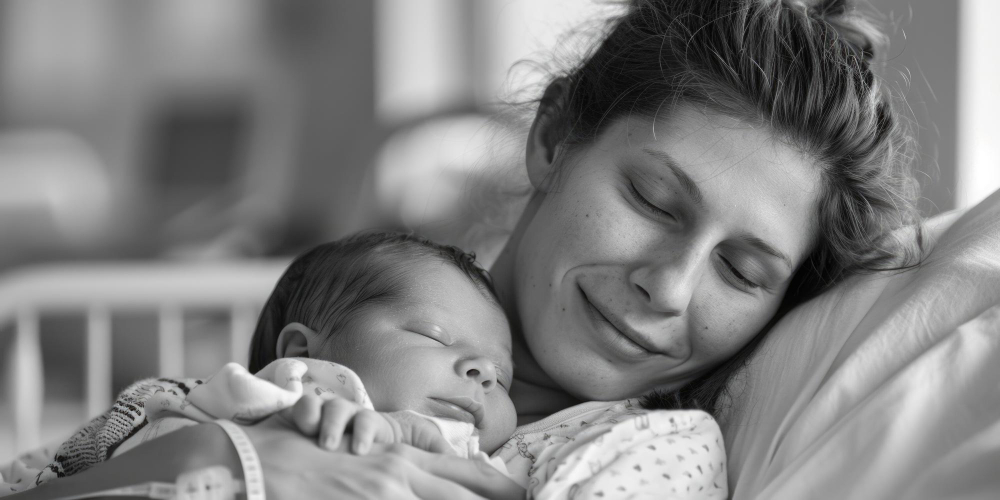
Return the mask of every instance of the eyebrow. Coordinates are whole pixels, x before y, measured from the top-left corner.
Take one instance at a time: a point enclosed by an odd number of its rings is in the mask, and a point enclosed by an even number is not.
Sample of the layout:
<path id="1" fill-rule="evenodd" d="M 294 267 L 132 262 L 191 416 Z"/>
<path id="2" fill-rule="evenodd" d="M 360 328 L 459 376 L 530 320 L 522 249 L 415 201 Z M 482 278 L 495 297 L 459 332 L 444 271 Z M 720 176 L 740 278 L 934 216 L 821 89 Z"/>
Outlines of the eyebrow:
<path id="1" fill-rule="evenodd" d="M 693 200 L 699 207 L 703 207 L 703 194 L 695 182 L 678 164 L 670 155 L 665 152 L 645 147 L 642 151 L 648 155 L 658 160 L 671 171 L 678 180 L 682 188 Z M 743 234 L 739 238 L 749 245 L 765 253 L 780 259 L 789 269 L 793 269 L 792 261 L 786 254 L 778 250 L 759 237 L 749 234 Z"/>
<path id="2" fill-rule="evenodd" d="M 699 207 L 703 207 L 703 195 L 697 184 L 691 178 L 678 164 L 670 155 L 662 151 L 644 147 L 643 152 L 659 161 L 671 171 L 679 182 L 682 188 L 693 200 Z"/>
<path id="3" fill-rule="evenodd" d="M 748 234 L 742 234 L 739 238 L 747 244 L 763 252 L 778 258 L 791 270 L 793 267 L 791 259 L 785 254 L 758 237 Z"/>

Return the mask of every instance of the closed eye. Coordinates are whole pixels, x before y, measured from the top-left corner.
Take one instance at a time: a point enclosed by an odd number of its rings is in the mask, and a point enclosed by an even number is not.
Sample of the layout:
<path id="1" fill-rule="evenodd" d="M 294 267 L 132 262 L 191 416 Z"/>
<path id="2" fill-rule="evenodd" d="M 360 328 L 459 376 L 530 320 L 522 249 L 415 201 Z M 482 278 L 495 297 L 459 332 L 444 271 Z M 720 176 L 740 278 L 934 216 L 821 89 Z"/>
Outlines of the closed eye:
<path id="1" fill-rule="evenodd" d="M 443 345 L 449 345 L 448 343 L 444 342 L 444 340 L 439 336 L 422 332 L 416 331 L 411 331 L 411 332 L 426 338 L 434 341 Z"/>
<path id="2" fill-rule="evenodd" d="M 445 345 L 453 345 L 453 340 L 451 335 L 438 325 L 428 322 L 419 321 L 408 324 L 405 329 L 410 332 L 420 335 Z"/>
<path id="3" fill-rule="evenodd" d="M 733 280 L 735 280 L 738 286 L 745 289 L 756 289 L 762 286 L 747 278 L 734 266 L 724 257 L 720 255 L 719 258 L 722 262 Z"/>
<path id="4" fill-rule="evenodd" d="M 655 215 L 668 217 L 671 219 L 676 219 L 671 213 L 666 211 L 652 203 L 651 201 L 641 194 L 632 181 L 629 181 L 629 191 L 638 203 Z"/>

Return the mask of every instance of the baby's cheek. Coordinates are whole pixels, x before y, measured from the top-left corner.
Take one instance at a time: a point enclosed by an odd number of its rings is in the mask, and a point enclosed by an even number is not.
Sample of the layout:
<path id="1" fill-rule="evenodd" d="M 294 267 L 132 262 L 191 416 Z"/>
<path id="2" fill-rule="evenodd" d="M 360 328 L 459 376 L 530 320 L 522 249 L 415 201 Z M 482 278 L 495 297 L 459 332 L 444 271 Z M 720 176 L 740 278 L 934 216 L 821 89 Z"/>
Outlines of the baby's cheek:
<path id="1" fill-rule="evenodd" d="M 483 427 L 480 433 L 480 449 L 487 453 L 492 453 L 507 441 L 513 433 L 516 427 L 516 413 L 513 403 L 505 392 L 501 395 L 490 395 Z"/>

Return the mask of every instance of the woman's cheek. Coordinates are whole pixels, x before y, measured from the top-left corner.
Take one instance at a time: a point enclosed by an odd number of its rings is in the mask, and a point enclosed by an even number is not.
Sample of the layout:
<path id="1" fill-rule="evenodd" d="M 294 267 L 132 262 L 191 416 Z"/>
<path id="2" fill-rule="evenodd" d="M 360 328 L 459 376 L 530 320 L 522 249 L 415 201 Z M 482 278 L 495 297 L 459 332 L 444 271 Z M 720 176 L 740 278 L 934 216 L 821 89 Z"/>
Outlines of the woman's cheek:
<path id="1" fill-rule="evenodd" d="M 561 223 L 561 234 L 564 240 L 559 250 L 572 252 L 573 256 L 579 259 L 585 259 L 587 264 L 606 264 L 612 262 L 619 262 L 628 255 L 639 237 L 650 232 L 643 230 L 641 217 L 633 210 L 606 176 L 589 176 L 580 178 L 581 184 L 572 196 L 577 201 L 564 212 Z"/>
<path id="2" fill-rule="evenodd" d="M 697 307 L 693 312 L 697 322 L 694 330 L 698 332 L 695 341 L 695 349 L 703 358 L 720 361 L 734 354 L 751 340 L 756 333 L 764 326 L 760 318 L 761 314 L 760 305 L 754 297 L 735 295 L 743 292 L 724 293 L 725 289 L 715 292 L 716 300 L 709 300 L 707 306 Z"/>

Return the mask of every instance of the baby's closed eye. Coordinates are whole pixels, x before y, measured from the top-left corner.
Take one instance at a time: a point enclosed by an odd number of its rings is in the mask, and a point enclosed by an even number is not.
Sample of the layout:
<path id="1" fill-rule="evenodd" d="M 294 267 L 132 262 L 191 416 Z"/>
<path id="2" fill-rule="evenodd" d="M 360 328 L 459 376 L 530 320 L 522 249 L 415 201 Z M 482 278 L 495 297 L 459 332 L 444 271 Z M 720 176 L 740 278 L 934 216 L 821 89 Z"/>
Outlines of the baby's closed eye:
<path id="1" fill-rule="evenodd" d="M 415 321 L 409 323 L 404 327 L 407 331 L 424 336 L 445 345 L 452 345 L 453 341 L 452 336 L 440 326 L 432 323 L 421 321 Z"/>

